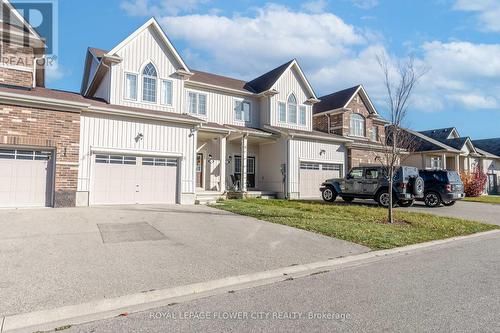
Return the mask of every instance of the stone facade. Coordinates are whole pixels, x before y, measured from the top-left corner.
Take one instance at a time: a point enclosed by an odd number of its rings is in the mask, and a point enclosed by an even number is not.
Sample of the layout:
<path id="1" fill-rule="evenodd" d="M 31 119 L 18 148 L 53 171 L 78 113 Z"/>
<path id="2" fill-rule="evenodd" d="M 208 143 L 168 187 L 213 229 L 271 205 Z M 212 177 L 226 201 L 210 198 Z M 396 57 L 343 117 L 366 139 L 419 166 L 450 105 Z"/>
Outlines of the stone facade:
<path id="1" fill-rule="evenodd" d="M 52 185 L 54 192 L 54 207 L 60 207 L 75 206 L 75 198 L 77 187 L 79 152 L 80 120 L 80 114 L 76 112 L 55 111 L 46 109 L 0 104 L 0 147 L 22 147 L 37 148 L 54 151 L 55 157 L 55 179 Z"/>

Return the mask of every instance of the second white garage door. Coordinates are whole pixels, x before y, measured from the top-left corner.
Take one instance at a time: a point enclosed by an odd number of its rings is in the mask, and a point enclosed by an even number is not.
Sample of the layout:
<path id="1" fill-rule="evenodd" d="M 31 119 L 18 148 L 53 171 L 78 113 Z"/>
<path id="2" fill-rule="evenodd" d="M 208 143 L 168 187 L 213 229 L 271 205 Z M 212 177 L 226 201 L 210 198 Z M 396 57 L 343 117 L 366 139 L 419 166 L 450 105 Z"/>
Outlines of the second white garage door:
<path id="1" fill-rule="evenodd" d="M 177 158 L 143 157 L 136 156 L 102 155 L 95 155 L 92 177 L 92 185 L 90 199 L 90 204 L 144 204 L 165 203 L 172 204 L 176 203 L 178 181 L 177 162 Z"/>
<path id="2" fill-rule="evenodd" d="M 300 198 L 308 199 L 317 198 L 321 198 L 320 185 L 326 180 L 332 178 L 338 178 L 342 177 L 342 164 L 317 163 L 305 162 L 300 162 Z"/>

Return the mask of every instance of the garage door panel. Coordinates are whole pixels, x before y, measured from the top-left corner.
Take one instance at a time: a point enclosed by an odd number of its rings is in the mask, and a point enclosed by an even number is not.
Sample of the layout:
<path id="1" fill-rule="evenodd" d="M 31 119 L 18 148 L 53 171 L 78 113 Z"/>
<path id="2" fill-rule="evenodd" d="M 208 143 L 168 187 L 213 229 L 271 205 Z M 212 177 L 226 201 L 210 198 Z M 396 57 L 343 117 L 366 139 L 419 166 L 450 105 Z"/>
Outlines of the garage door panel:
<path id="1" fill-rule="evenodd" d="M 320 186 L 326 179 L 335 178 L 340 178 L 342 175 L 342 164 L 317 163 L 313 163 L 303 162 L 300 165 L 300 184 L 299 188 L 300 194 L 300 198 L 321 198 Z"/>

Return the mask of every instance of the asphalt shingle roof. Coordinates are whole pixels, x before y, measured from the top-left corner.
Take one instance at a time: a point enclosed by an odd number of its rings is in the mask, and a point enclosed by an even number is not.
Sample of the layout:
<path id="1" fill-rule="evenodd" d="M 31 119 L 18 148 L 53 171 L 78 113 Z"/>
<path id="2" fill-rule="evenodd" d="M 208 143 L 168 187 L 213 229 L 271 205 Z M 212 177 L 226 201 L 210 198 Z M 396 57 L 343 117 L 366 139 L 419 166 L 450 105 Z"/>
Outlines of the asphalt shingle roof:
<path id="1" fill-rule="evenodd" d="M 315 114 L 332 110 L 338 109 L 344 107 L 354 94 L 361 85 L 358 85 L 353 87 L 346 89 L 327 95 L 318 98 L 322 101 L 314 105 L 313 112 Z"/>
<path id="2" fill-rule="evenodd" d="M 442 141 L 447 139 L 452 131 L 456 128 L 452 127 L 449 128 L 435 129 L 423 131 L 418 132 L 434 139 L 442 142 Z"/>
<path id="3" fill-rule="evenodd" d="M 490 139 L 474 140 L 472 141 L 473 145 L 482 150 L 500 157 L 500 138 L 492 138 Z"/>
<path id="4" fill-rule="evenodd" d="M 290 65 L 294 60 L 288 62 L 252 80 L 247 83 L 245 88 L 258 94 L 265 91 L 269 90 Z"/>

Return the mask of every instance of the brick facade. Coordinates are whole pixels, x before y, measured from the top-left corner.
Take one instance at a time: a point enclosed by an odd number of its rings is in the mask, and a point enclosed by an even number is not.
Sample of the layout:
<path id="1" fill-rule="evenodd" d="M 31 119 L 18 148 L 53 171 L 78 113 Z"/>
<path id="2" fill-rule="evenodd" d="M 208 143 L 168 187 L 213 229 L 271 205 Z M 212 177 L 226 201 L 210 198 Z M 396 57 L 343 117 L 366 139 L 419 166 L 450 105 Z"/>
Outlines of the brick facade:
<path id="1" fill-rule="evenodd" d="M 19 86 L 24 87 L 32 87 L 33 83 L 33 65 L 35 56 L 34 53 L 33 48 L 29 47 L 14 46 L 2 42 L 0 52 L 1 50 L 0 77 L 0 84 Z"/>
<path id="2" fill-rule="evenodd" d="M 54 192 L 54 207 L 75 206 L 75 198 L 77 187 L 79 152 L 80 118 L 80 114 L 75 112 L 54 111 L 46 109 L 0 104 L 0 147 L 24 147 L 45 149 L 54 151 L 56 156 L 55 165 L 55 178 L 53 186 Z"/>

